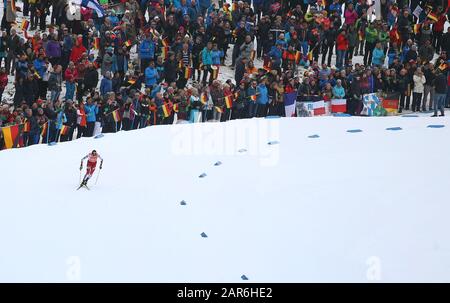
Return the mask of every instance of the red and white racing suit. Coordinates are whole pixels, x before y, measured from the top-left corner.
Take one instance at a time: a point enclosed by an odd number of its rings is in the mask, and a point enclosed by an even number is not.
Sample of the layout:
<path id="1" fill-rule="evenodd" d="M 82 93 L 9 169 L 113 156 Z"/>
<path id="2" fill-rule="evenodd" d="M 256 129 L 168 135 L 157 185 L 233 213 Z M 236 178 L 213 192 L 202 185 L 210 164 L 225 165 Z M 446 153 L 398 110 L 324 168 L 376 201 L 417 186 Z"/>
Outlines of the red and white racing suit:
<path id="1" fill-rule="evenodd" d="M 91 178 L 95 170 L 97 164 L 97 160 L 99 157 L 102 162 L 103 160 L 99 154 L 94 155 L 91 153 L 90 153 L 83 158 L 82 157 L 82 162 L 86 159 L 88 159 L 87 163 L 86 176 L 84 177 Z"/>

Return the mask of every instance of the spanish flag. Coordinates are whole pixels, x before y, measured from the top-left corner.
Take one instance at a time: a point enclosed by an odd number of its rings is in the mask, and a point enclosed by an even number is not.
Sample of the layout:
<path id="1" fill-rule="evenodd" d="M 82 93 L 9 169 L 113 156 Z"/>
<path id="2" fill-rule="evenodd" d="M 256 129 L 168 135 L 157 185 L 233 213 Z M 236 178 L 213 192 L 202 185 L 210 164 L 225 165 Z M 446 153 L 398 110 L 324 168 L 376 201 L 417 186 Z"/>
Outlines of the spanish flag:
<path id="1" fill-rule="evenodd" d="M 169 43 L 168 37 L 163 38 L 165 39 L 161 39 L 161 44 L 162 42 L 163 47 L 168 47 L 170 46 Z"/>
<path id="2" fill-rule="evenodd" d="M 121 121 L 121 119 L 120 114 L 118 109 L 112 112 L 112 116 L 115 122 L 117 122 Z"/>
<path id="3" fill-rule="evenodd" d="M 438 17 L 437 15 L 432 12 L 430 12 L 427 17 L 428 18 L 432 20 L 433 22 L 437 22 L 439 18 Z"/>
<path id="4" fill-rule="evenodd" d="M 132 45 L 132 41 L 131 40 L 127 40 L 124 44 L 126 47 L 130 47 Z"/>
<path id="5" fill-rule="evenodd" d="M 296 65 L 297 64 L 299 64 L 301 57 L 301 53 L 300 51 L 296 51 L 295 58 Z"/>
<path id="6" fill-rule="evenodd" d="M 60 132 L 60 134 L 65 136 L 66 135 L 68 134 L 70 127 L 66 125 L 62 125 Z"/>
<path id="7" fill-rule="evenodd" d="M 162 109 L 164 117 L 166 118 L 170 116 L 170 112 L 169 107 L 167 103 L 166 103 L 162 105 Z"/>
<path id="8" fill-rule="evenodd" d="M 218 78 L 219 68 L 218 66 L 211 66 L 212 72 L 212 79 L 216 80 Z"/>
<path id="9" fill-rule="evenodd" d="M 190 67 L 186 67 L 184 73 L 184 78 L 186 79 L 190 79 L 192 75 L 192 71 Z"/>
<path id="10" fill-rule="evenodd" d="M 30 131 L 30 122 L 26 121 L 25 123 L 24 121 L 23 128 L 23 132 L 25 133 Z"/>
<path id="11" fill-rule="evenodd" d="M 250 60 L 254 61 L 255 60 L 256 52 L 255 50 L 252 50 L 250 54 Z"/>
<path id="12" fill-rule="evenodd" d="M 230 94 L 229 96 L 225 96 L 225 99 L 224 97 L 226 108 L 228 109 L 232 108 L 232 101 L 233 103 L 232 97 Z"/>
<path id="13" fill-rule="evenodd" d="M 217 106 L 215 106 L 216 111 L 219 113 L 223 113 L 223 109 L 221 107 Z"/>
<path id="14" fill-rule="evenodd" d="M 14 148 L 19 146 L 19 125 L 12 125 L 14 126 L 3 127 L 2 130 L 6 149 Z"/>
<path id="15" fill-rule="evenodd" d="M 202 104 L 206 104 L 208 99 L 206 94 L 204 93 L 202 94 L 201 95 L 200 100 Z"/>
<path id="16" fill-rule="evenodd" d="M 313 59 L 313 54 L 311 50 L 309 53 L 308 51 L 307 58 L 308 61 L 312 61 Z"/>
<path id="17" fill-rule="evenodd" d="M 256 101 L 257 99 L 257 95 L 253 95 L 251 97 L 250 95 L 250 99 L 253 101 Z"/>
<path id="18" fill-rule="evenodd" d="M 42 125 L 41 135 L 43 138 L 46 134 L 48 129 L 48 123 L 50 122 L 47 122 Z"/>
<path id="19" fill-rule="evenodd" d="M 93 45 L 94 49 L 99 50 L 100 48 L 100 38 L 96 37 L 95 39 L 94 37 L 94 43 Z"/>
<path id="20" fill-rule="evenodd" d="M 25 20 L 23 20 L 21 24 L 21 27 L 22 31 L 26 31 L 28 29 L 29 25 L 29 21 Z"/>
<path id="21" fill-rule="evenodd" d="M 179 109 L 179 105 L 178 104 L 174 104 L 173 107 L 173 111 L 177 113 L 178 113 Z"/>

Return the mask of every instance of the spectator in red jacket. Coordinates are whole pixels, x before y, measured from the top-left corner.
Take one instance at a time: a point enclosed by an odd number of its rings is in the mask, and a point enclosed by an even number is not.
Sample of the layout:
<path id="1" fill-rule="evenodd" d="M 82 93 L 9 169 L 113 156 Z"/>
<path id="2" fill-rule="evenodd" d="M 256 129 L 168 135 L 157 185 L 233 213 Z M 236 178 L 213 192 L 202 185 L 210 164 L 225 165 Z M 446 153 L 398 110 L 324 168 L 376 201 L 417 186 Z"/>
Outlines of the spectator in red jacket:
<path id="1" fill-rule="evenodd" d="M 8 83 L 8 76 L 6 72 L 6 69 L 2 67 L 0 70 L 0 103 L 1 103 L 3 95 L 3 93 Z"/>
<path id="2" fill-rule="evenodd" d="M 346 31 L 344 29 L 337 37 L 337 42 L 336 46 L 337 54 L 336 66 L 339 70 L 343 68 L 343 61 L 345 57 L 346 51 L 347 53 L 349 43 L 346 35 Z"/>
<path id="3" fill-rule="evenodd" d="M 86 52 L 86 48 L 83 45 L 82 41 L 82 37 L 78 37 L 76 41 L 76 43 L 72 50 L 70 57 L 70 61 L 76 63 L 81 59 L 83 54 Z"/>

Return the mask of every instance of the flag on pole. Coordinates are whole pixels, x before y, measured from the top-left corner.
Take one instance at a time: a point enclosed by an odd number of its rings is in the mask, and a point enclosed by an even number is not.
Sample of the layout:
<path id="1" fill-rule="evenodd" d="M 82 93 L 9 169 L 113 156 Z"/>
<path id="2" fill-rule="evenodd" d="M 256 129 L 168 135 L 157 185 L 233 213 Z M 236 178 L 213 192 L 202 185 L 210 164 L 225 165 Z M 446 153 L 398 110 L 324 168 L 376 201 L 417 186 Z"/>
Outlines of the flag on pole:
<path id="1" fill-rule="evenodd" d="M 60 132 L 60 134 L 65 136 L 66 135 L 67 135 L 70 129 L 70 127 L 66 125 L 62 125 Z"/>
<path id="2" fill-rule="evenodd" d="M 21 24 L 21 27 L 22 31 L 26 31 L 28 29 L 29 25 L 29 21 L 25 20 L 23 20 Z"/>
<path id="3" fill-rule="evenodd" d="M 307 58 L 308 61 L 312 61 L 313 59 L 313 54 L 311 50 L 309 53 L 308 51 Z"/>
<path id="4" fill-rule="evenodd" d="M 101 38 L 98 37 L 94 38 L 93 48 L 97 50 L 101 49 L 100 48 L 100 39 Z"/>
<path id="5" fill-rule="evenodd" d="M 438 17 L 435 13 L 431 12 L 430 12 L 427 17 L 428 18 L 434 22 L 437 22 L 439 18 Z"/>
<path id="6" fill-rule="evenodd" d="M 219 68 L 218 66 L 214 65 L 212 66 L 211 67 L 212 71 L 212 75 L 211 75 L 213 80 L 216 80 L 218 78 Z"/>
<path id="7" fill-rule="evenodd" d="M 190 79 L 192 75 L 192 69 L 190 67 L 186 67 L 184 73 L 184 78 L 186 79 Z"/>
<path id="8" fill-rule="evenodd" d="M 322 99 L 321 101 L 318 101 L 314 102 L 313 107 L 315 117 L 316 116 L 320 115 L 324 115 L 326 113 L 325 108 L 325 103 Z"/>
<path id="9" fill-rule="evenodd" d="M 345 113 L 347 109 L 346 103 L 346 99 L 332 99 L 331 102 L 331 112 L 334 113 Z"/>
<path id="10" fill-rule="evenodd" d="M 112 112 L 112 116 L 114 121 L 117 122 L 121 121 L 120 112 L 119 114 L 119 109 L 116 109 L 116 110 Z"/>
<path id="11" fill-rule="evenodd" d="M 162 50 L 161 55 L 163 59 L 164 60 L 168 58 L 169 47 L 163 47 Z"/>
<path id="12" fill-rule="evenodd" d="M 70 0 L 72 4 L 80 6 L 94 10 L 97 14 L 99 18 L 101 18 L 105 15 L 105 11 L 101 5 L 95 0 Z"/>
<path id="13" fill-rule="evenodd" d="M 414 27 L 414 34 L 415 34 L 419 33 L 421 26 L 421 24 L 415 24 Z"/>
<path id="14" fill-rule="evenodd" d="M 173 105 L 173 111 L 176 113 L 178 113 L 179 109 L 179 107 L 178 103 L 177 103 Z"/>
<path id="15" fill-rule="evenodd" d="M 13 148 L 18 146 L 19 136 L 19 125 L 12 125 L 14 126 L 3 127 L 2 130 L 3 135 L 4 139 L 5 147 L 7 149 Z"/>
<path id="16" fill-rule="evenodd" d="M 42 125 L 41 135 L 43 138 L 46 134 L 48 129 L 48 124 L 49 122 L 48 121 Z"/>
<path id="17" fill-rule="evenodd" d="M 223 109 L 221 107 L 217 106 L 215 106 L 216 111 L 219 113 L 223 113 Z"/>
<path id="18" fill-rule="evenodd" d="M 170 116 L 170 112 L 169 107 L 167 103 L 165 103 L 162 105 L 162 109 L 164 117 L 166 118 Z"/>
<path id="19" fill-rule="evenodd" d="M 25 133 L 30 131 L 30 121 L 29 123 L 28 121 L 23 124 L 23 130 L 21 130 Z"/>
<path id="20" fill-rule="evenodd" d="M 284 101 L 285 111 L 286 117 L 291 117 L 295 116 L 296 102 L 297 95 L 297 91 L 292 91 L 294 92 L 286 93 L 284 95 Z"/>
<path id="21" fill-rule="evenodd" d="M 170 47 L 170 43 L 169 42 L 168 37 L 164 37 L 166 38 L 161 39 L 161 44 L 162 42 L 163 47 Z"/>
<path id="22" fill-rule="evenodd" d="M 228 109 L 232 108 L 232 106 L 233 100 L 231 95 L 226 96 L 224 97 L 226 108 Z"/>
<path id="23" fill-rule="evenodd" d="M 301 59 L 301 53 L 300 51 L 296 51 L 295 58 L 296 65 L 297 64 L 299 64 Z"/>
<path id="24" fill-rule="evenodd" d="M 202 104 L 206 104 L 208 99 L 206 94 L 204 93 L 202 93 L 200 99 L 200 100 Z"/>
<path id="25" fill-rule="evenodd" d="M 132 45 L 132 41 L 130 40 L 128 40 L 124 43 L 126 47 L 130 47 Z"/>

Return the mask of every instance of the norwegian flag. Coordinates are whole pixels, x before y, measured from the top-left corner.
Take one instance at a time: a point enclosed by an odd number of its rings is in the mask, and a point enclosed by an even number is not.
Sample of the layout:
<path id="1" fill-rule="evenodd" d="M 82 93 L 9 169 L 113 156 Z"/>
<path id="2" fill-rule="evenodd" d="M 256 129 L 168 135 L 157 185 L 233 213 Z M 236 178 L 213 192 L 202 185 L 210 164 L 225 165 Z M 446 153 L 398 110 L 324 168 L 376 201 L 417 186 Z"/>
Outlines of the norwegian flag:
<path id="1" fill-rule="evenodd" d="M 346 99 L 332 99 L 331 102 L 331 109 L 332 113 L 345 113 L 347 110 L 346 103 Z"/>
<path id="2" fill-rule="evenodd" d="M 321 100 L 322 101 L 315 101 L 313 107 L 315 117 L 316 116 L 320 115 L 324 115 L 326 113 L 325 108 L 325 101 Z"/>

